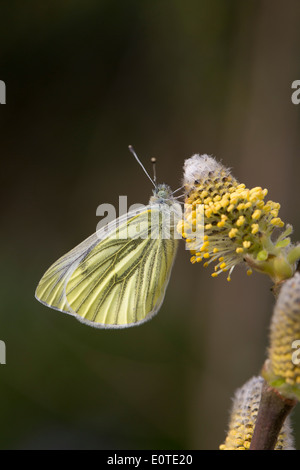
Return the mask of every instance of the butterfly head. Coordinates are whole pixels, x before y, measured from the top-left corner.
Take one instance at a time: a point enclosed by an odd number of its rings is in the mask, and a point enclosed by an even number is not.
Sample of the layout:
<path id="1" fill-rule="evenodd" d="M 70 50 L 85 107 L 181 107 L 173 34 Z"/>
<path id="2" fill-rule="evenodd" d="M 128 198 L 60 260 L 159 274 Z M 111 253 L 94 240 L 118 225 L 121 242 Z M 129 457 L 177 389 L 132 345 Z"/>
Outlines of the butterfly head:
<path id="1" fill-rule="evenodd" d="M 149 203 L 152 204 L 166 204 L 171 205 L 174 203 L 173 199 L 173 194 L 171 188 L 167 185 L 163 183 L 164 184 L 160 184 L 156 185 L 154 190 L 153 191 L 153 196 L 151 196 Z"/>

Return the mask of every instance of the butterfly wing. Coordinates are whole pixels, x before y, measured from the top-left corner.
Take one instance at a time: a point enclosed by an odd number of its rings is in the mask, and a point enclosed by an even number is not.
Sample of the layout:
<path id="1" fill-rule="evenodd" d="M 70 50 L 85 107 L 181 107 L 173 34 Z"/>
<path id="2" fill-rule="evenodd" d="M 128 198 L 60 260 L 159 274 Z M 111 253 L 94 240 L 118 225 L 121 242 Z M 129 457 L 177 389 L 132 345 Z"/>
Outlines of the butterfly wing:
<path id="1" fill-rule="evenodd" d="M 174 229 L 171 225 L 169 238 L 165 238 L 163 221 L 169 210 L 168 205 L 151 205 L 144 209 L 116 220 L 105 229 L 93 235 L 68 253 L 51 266 L 40 281 L 36 291 L 36 297 L 43 303 L 58 310 L 74 315 L 81 321 L 95 327 L 120 328 L 136 325 L 150 319 L 159 309 L 163 300 L 176 253 L 178 240 L 174 236 Z"/>

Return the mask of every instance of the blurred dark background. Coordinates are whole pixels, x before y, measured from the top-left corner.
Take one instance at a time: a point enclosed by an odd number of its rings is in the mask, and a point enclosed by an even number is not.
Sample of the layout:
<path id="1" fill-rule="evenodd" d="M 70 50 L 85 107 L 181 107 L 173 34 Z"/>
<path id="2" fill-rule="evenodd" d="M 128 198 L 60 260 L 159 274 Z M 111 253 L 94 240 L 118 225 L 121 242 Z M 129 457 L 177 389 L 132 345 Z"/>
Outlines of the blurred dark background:
<path id="1" fill-rule="evenodd" d="M 224 440 L 231 400 L 235 390 L 260 370 L 266 356 L 268 329 L 273 303 L 270 280 L 256 273 L 249 279 L 242 268 L 234 270 L 230 284 L 225 275 L 215 279 L 201 265 L 192 265 L 182 242 L 163 306 L 153 321 L 139 327 L 118 331 L 95 330 L 38 303 L 34 297 L 35 286 L 50 264 L 96 230 L 96 207 L 102 203 L 118 204 L 118 195 L 127 195 L 129 204 L 147 202 L 153 188 L 127 149 L 131 143 L 151 173 L 150 156 L 158 157 L 157 178 L 175 188 L 181 186 L 183 160 L 195 153 L 213 154 L 232 170 L 237 179 L 249 187 L 261 186 L 269 189 L 269 198 L 282 204 L 280 217 L 294 226 L 294 241 L 300 239 L 300 223 L 298 195 L 300 133 L 299 108 L 291 102 L 291 83 L 300 77 L 300 3 L 296 0 L 284 3 L 279 0 L 191 0 L 186 2 L 161 0 L 73 0 L 13 1 L 1 3 L 0 54 L 0 79 L 6 81 L 7 104 L 1 106 L 1 284 L 0 339 L 6 342 L 8 364 L 0 366 L 0 448 L 5 449 L 216 449 Z M 293 415 L 296 444 L 300 445 L 300 411 L 297 407 Z"/>

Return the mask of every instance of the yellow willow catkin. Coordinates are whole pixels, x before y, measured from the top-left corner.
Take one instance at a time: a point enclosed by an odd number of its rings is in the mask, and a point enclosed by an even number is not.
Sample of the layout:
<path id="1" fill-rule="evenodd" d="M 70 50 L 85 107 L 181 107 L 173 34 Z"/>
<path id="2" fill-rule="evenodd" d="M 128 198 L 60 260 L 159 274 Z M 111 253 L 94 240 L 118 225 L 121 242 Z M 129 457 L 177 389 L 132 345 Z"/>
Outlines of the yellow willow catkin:
<path id="1" fill-rule="evenodd" d="M 185 161 L 183 179 L 185 190 L 186 217 L 184 223 L 178 226 L 178 230 L 186 240 L 187 247 L 192 254 L 191 263 L 204 262 L 204 268 L 213 262 L 215 266 L 212 276 L 217 277 L 220 273 L 227 272 L 227 279 L 231 280 L 231 273 L 235 266 L 239 264 L 248 263 L 248 274 L 252 273 L 251 268 L 267 273 L 276 282 L 291 276 L 295 267 L 287 262 L 286 258 L 290 245 L 290 240 L 287 236 L 293 231 L 290 225 L 275 241 L 270 240 L 274 230 L 283 227 L 284 223 L 278 216 L 281 204 L 265 199 L 269 190 L 256 187 L 249 189 L 244 184 L 240 184 L 231 174 L 230 170 L 208 155 L 195 155 Z M 195 235 L 195 227 L 204 229 L 205 245 L 204 238 Z M 203 214 L 196 210 L 201 204 L 203 208 Z"/>
<path id="2" fill-rule="evenodd" d="M 230 418 L 228 432 L 224 442 L 219 448 L 221 450 L 248 450 L 250 447 L 258 412 L 261 396 L 262 386 L 264 381 L 262 377 L 258 376 L 252 378 L 244 384 L 244 386 L 237 390 L 234 397 Z M 275 446 L 275 450 L 294 450 L 293 441 L 289 417 L 288 417 L 285 422 L 279 435 Z"/>
<path id="3" fill-rule="evenodd" d="M 268 354 L 268 359 L 264 367 L 262 374 L 268 383 L 279 391 L 285 397 L 300 400 L 300 273 L 296 272 L 294 276 L 283 284 L 276 303 L 271 321 Z"/>

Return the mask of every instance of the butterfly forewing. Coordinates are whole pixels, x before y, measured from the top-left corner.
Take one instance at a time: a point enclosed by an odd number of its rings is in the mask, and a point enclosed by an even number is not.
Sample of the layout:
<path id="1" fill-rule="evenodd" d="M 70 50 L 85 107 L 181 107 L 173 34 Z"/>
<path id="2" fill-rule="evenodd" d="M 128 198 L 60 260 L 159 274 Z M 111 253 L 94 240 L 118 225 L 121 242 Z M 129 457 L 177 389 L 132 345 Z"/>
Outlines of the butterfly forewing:
<path id="1" fill-rule="evenodd" d="M 169 239 L 165 235 L 164 215 L 169 215 L 170 207 L 166 204 L 152 205 L 137 213 L 118 219 L 105 230 L 91 237 L 56 262 L 44 275 L 36 291 L 37 298 L 48 306 L 74 315 L 80 320 L 92 326 L 113 328 L 131 326 L 145 321 L 152 317 L 158 310 L 163 300 L 176 252 L 178 240 L 174 237 L 175 225 L 171 223 Z"/>

